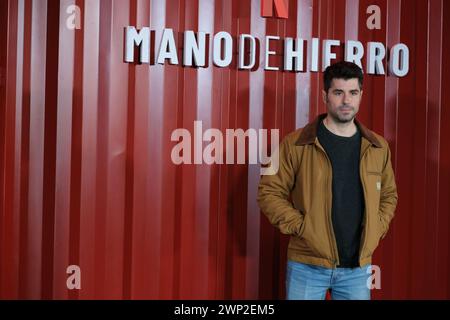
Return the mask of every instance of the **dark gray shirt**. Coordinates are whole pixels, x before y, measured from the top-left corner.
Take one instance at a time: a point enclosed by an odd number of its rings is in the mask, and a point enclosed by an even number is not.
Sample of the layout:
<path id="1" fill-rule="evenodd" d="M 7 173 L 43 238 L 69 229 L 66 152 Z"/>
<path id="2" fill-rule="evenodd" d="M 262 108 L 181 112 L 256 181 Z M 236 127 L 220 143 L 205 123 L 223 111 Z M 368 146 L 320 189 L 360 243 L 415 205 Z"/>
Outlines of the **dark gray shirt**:
<path id="1" fill-rule="evenodd" d="M 333 227 L 337 243 L 340 263 L 339 267 L 354 267 L 358 266 L 359 261 L 359 252 L 361 237 L 362 224 L 364 212 L 364 195 L 360 178 L 359 168 L 360 159 L 361 135 L 359 129 L 352 137 L 343 137 L 334 134 L 326 128 L 322 121 L 319 126 L 317 134 L 320 143 L 325 150 L 331 162 L 332 170 L 332 217 Z"/>

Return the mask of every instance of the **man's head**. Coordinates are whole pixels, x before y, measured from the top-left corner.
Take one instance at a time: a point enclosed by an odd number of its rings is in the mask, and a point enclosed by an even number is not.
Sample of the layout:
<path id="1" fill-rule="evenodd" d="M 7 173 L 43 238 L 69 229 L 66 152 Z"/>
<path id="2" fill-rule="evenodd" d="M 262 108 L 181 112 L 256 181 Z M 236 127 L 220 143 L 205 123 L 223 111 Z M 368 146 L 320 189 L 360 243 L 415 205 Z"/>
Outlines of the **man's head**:
<path id="1" fill-rule="evenodd" d="M 332 117 L 335 122 L 342 123 L 351 122 L 354 118 L 359 110 L 359 106 L 362 98 L 363 73 L 360 67 L 354 63 L 342 61 L 329 66 L 325 69 L 323 80 L 324 84 L 323 97 L 324 102 L 327 106 L 328 115 Z"/>

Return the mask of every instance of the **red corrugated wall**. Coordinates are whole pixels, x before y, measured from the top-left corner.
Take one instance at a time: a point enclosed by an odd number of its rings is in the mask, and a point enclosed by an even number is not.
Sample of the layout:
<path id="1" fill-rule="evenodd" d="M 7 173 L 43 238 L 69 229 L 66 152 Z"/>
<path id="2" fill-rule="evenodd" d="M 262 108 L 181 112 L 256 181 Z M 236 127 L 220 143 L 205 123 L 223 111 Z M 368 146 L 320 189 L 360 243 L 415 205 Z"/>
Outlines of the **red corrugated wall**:
<path id="1" fill-rule="evenodd" d="M 410 48 L 410 72 L 405 78 L 366 75 L 359 119 L 370 128 L 386 137 L 391 146 L 399 193 L 398 210 L 389 234 L 376 253 L 374 261 L 381 269 L 381 290 L 373 290 L 373 297 L 379 299 L 450 298 L 450 238 L 450 2 L 445 0 L 289 0 L 289 20 L 260 18 L 260 0 L 3 0 L 0 6 L 0 298 L 113 299 L 133 298 L 156 299 L 260 299 L 283 298 L 287 238 L 270 225 L 260 213 L 255 199 L 259 177 L 259 165 L 174 165 L 171 160 L 171 132 L 178 127 L 193 130 L 195 120 L 202 120 L 204 128 L 280 129 L 281 137 L 306 123 L 325 110 L 321 100 L 321 73 L 297 73 L 266 71 L 237 71 L 235 65 L 228 68 L 187 68 L 177 65 L 137 65 L 123 63 L 124 27 L 130 25 L 159 31 L 169 27 L 180 33 L 187 30 L 200 30 L 211 34 L 224 30 L 234 35 L 249 33 L 261 39 L 266 35 L 344 40 L 379 41 L 390 47 L 402 41 Z M 373 3 L 381 8 L 382 30 L 368 30 L 366 8 Z M 81 271 L 81 290 L 68 290 L 66 267 L 79 264 Z M 66 28 L 68 6 L 73 4 L 81 8 L 81 30 Z M 281 62 L 281 41 L 278 56 L 273 62 Z"/>

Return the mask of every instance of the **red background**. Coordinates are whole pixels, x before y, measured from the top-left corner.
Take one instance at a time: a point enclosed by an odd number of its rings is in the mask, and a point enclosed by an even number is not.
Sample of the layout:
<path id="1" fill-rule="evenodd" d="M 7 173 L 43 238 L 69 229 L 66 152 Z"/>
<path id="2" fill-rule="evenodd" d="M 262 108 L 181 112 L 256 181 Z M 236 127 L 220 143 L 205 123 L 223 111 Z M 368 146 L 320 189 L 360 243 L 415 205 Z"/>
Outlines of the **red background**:
<path id="1" fill-rule="evenodd" d="M 261 19 L 259 0 L 129 0 L 66 0 L 5 0 L 0 2 L 0 298 L 43 298 L 248 299 L 283 298 L 287 238 L 270 225 L 260 213 L 255 201 L 260 168 L 256 165 L 173 165 L 170 158 L 172 131 L 177 128 L 193 129 L 194 120 L 202 120 L 204 128 L 279 128 L 282 137 L 326 110 L 321 101 L 321 73 L 297 73 L 265 71 L 237 71 L 235 67 L 198 69 L 166 65 L 136 65 L 123 63 L 124 26 L 149 26 L 158 33 L 164 28 L 173 28 L 175 32 L 199 30 L 211 33 L 226 31 L 232 34 L 250 33 L 263 41 L 265 35 L 344 40 L 379 41 L 390 47 L 402 41 L 410 48 L 410 71 L 406 77 L 366 76 L 363 101 L 358 117 L 367 126 L 386 137 L 391 146 L 399 193 L 398 209 L 389 234 L 375 253 L 374 263 L 381 267 L 381 290 L 373 291 L 373 297 L 379 299 L 449 298 L 450 158 L 450 2 L 442 0 L 302 0 L 289 2 L 289 20 Z M 66 267 L 72 264 L 81 266 L 81 290 L 66 290 Z M 82 14 L 80 31 L 66 28 L 66 7 L 71 4 L 79 5 Z M 381 6 L 382 30 L 368 30 L 366 8 L 373 4 Z M 282 45 L 280 41 L 279 55 L 272 63 L 280 63 Z"/>

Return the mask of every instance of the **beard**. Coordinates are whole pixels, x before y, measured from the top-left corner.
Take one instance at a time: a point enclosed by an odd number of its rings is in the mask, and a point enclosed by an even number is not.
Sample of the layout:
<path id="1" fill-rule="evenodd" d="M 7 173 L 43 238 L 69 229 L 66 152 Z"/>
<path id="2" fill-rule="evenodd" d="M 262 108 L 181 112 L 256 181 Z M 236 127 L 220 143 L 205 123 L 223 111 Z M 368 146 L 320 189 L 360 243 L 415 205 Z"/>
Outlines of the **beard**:
<path id="1" fill-rule="evenodd" d="M 350 122 L 355 118 L 356 114 L 355 109 L 354 107 L 345 106 L 341 106 L 336 109 L 338 110 L 329 110 L 329 114 L 333 119 L 335 122 L 340 123 L 346 123 Z M 348 112 L 344 112 L 340 110 L 342 109 L 350 109 L 350 111 Z"/>

